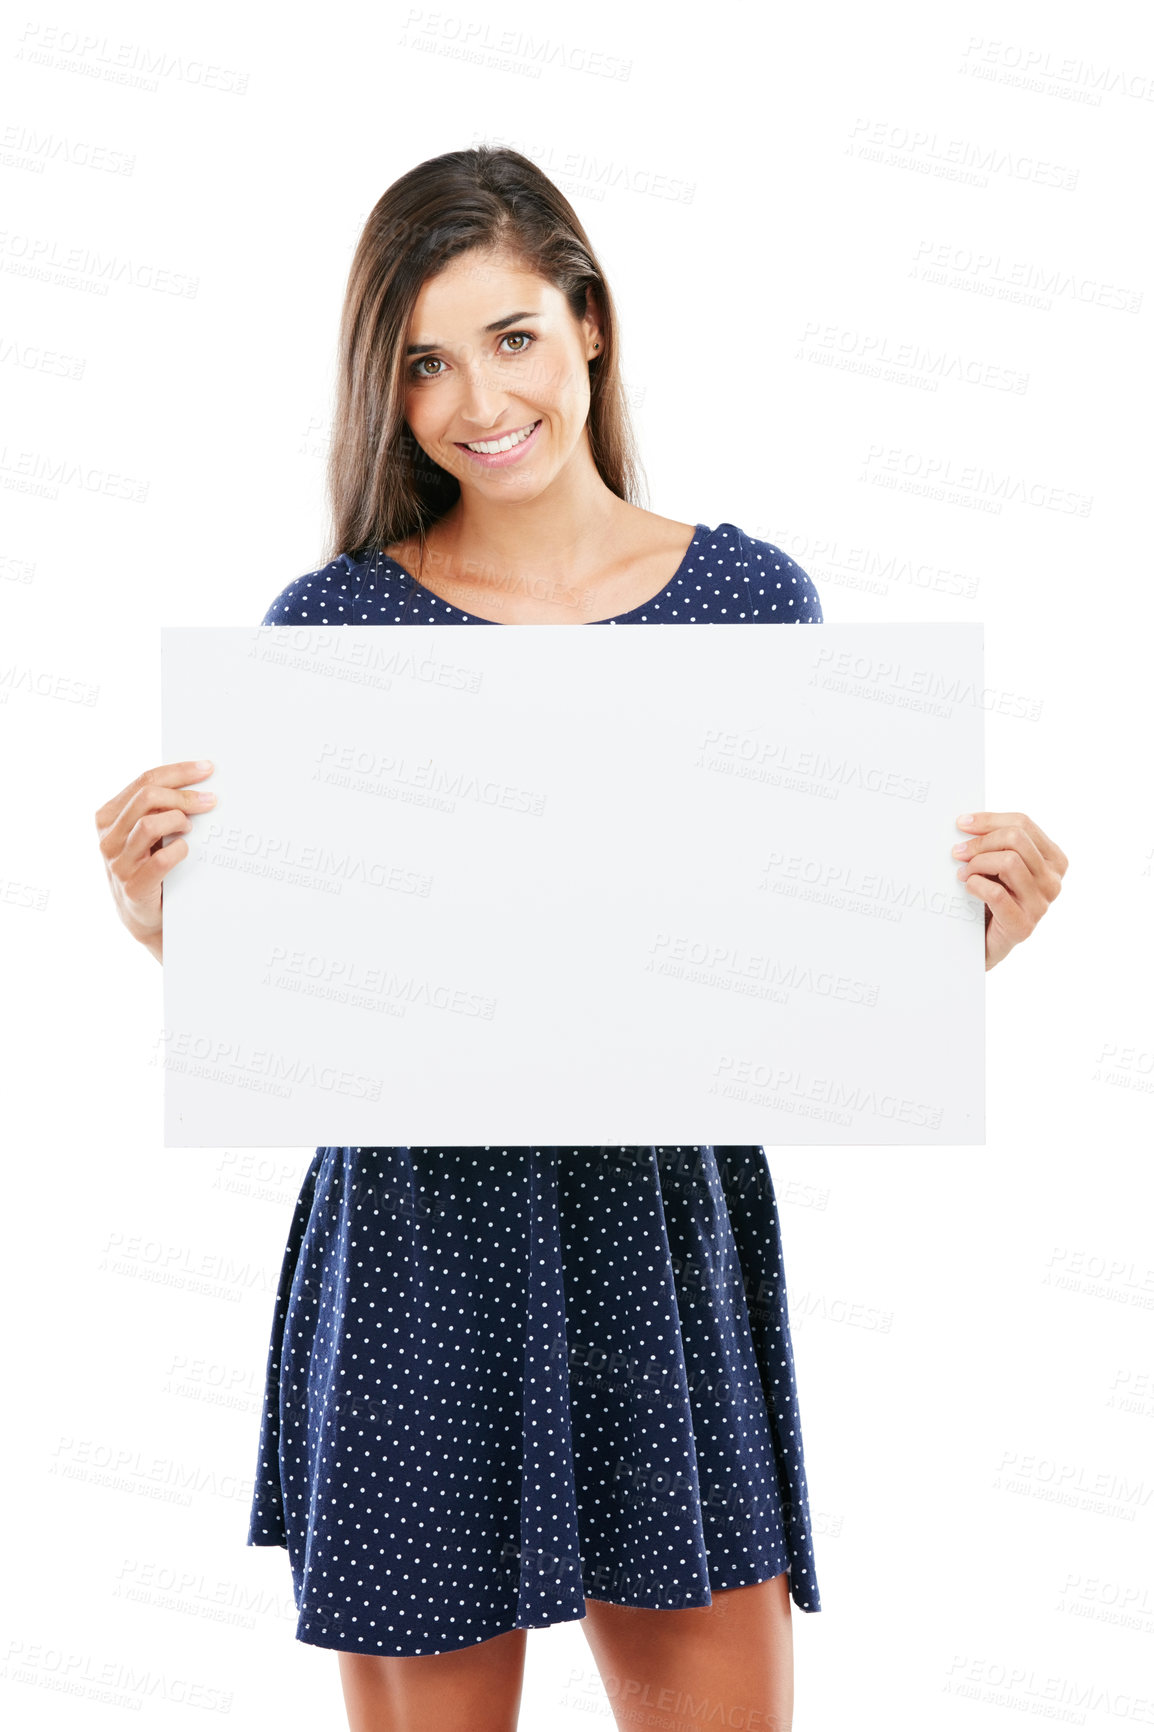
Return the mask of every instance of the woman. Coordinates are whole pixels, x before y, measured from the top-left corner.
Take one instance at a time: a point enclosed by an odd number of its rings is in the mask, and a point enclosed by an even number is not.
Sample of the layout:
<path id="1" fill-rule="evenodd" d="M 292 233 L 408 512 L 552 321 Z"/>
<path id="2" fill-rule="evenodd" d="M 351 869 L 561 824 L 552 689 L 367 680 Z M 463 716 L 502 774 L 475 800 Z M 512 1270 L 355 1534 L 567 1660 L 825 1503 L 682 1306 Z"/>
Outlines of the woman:
<path id="1" fill-rule="evenodd" d="M 337 1650 L 351 1726 L 504 1732 L 516 1724 L 527 1629 L 580 1617 L 620 1726 L 711 1719 L 788 1728 L 792 1712 L 791 1605 L 820 1610 L 775 1198 L 762 1148 L 318 1148 L 290 1228 L 272 1334 L 249 1543 L 289 1549 L 300 1640 Z M 483 147 L 425 161 L 392 185 L 372 212 L 352 263 L 341 327 L 339 393 L 330 466 L 334 557 L 281 591 L 262 624 L 822 622 L 820 603 L 808 575 L 770 542 L 641 510 L 619 366 L 615 305 L 586 235 L 567 201 L 534 165 L 513 150 Z M 187 789 L 207 770 L 185 762 L 145 773 L 97 814 L 113 891 L 127 927 L 161 959 L 162 879 L 189 850 L 176 834 L 212 799 Z M 958 877 L 986 904 L 987 968 L 1029 933 L 1058 891 L 1066 859 L 1022 814 L 974 814 Z"/>

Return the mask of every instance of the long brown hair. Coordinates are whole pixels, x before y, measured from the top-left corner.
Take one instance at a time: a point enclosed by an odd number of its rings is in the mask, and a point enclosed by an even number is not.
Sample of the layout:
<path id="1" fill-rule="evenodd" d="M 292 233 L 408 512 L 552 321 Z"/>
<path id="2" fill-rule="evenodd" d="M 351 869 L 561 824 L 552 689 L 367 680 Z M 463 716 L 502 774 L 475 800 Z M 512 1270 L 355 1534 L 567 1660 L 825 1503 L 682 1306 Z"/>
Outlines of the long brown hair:
<path id="1" fill-rule="evenodd" d="M 404 338 L 424 282 L 469 248 L 499 249 L 563 292 L 577 321 L 585 317 L 588 286 L 601 319 L 601 350 L 589 363 L 591 395 L 587 426 L 593 460 L 607 487 L 624 500 L 638 503 L 640 467 L 619 368 L 616 310 L 605 276 L 580 221 L 566 198 L 532 161 L 510 148 L 483 145 L 434 157 L 409 170 L 386 190 L 369 216 L 352 260 L 340 324 L 335 412 L 327 471 L 332 535 L 325 561 L 345 552 L 358 558 L 416 535 L 419 539 L 459 499 L 459 483 L 419 448 L 404 419 Z"/>

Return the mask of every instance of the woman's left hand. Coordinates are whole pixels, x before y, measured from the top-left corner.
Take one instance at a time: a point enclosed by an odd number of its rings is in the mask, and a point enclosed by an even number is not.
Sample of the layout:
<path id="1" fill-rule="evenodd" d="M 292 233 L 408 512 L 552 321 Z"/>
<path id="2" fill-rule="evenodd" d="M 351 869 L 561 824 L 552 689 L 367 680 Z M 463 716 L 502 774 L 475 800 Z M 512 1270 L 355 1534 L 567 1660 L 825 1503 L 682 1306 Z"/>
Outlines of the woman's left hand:
<path id="1" fill-rule="evenodd" d="M 1061 882 L 1069 864 L 1066 856 L 1029 817 L 1021 813 L 980 813 L 957 819 L 958 827 L 972 833 L 970 839 L 954 847 L 953 853 L 964 862 L 957 871 L 966 891 L 986 903 L 986 970 L 993 968 L 1017 944 L 1029 936 L 1061 890 Z"/>

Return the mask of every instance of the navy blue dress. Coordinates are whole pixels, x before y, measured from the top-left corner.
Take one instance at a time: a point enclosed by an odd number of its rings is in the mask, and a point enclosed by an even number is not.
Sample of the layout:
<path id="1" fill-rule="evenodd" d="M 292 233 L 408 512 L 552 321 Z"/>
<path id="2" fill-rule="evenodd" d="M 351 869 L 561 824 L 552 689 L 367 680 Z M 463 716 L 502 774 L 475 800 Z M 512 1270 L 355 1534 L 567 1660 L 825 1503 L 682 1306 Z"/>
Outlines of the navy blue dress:
<path id="1" fill-rule="evenodd" d="M 690 1145 L 613 1147 L 319 1147 L 306 1173 L 288 1234 L 272 1328 L 248 1544 L 287 1547 L 301 1641 L 325 1648 L 410 1657 L 461 1649 L 505 1632 L 584 1617 L 585 1597 L 660 1609 L 710 1605 L 712 1590 L 762 1582 L 788 1570 L 792 1600 L 804 1611 L 820 1611 L 776 1199 L 762 1147 Z M 601 624 L 668 622 L 821 623 L 820 600 L 807 574 L 776 547 L 725 524 L 700 525 L 676 574 L 653 600 Z M 287 585 L 261 624 L 492 624 L 436 598 L 382 551 L 360 561 L 345 555 Z"/>

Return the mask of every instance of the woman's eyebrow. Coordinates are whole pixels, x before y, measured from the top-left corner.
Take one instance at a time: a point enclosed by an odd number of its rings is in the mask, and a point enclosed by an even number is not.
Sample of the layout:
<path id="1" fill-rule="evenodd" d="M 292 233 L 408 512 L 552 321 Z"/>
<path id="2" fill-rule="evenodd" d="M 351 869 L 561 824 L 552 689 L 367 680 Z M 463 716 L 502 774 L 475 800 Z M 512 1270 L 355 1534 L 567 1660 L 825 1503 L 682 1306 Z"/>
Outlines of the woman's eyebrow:
<path id="1" fill-rule="evenodd" d="M 527 311 L 518 311 L 505 316 L 483 327 L 484 334 L 495 333 L 514 323 L 541 316 L 539 312 Z M 406 356 L 421 354 L 447 346 L 441 343 L 407 345 L 405 352 Z"/>

